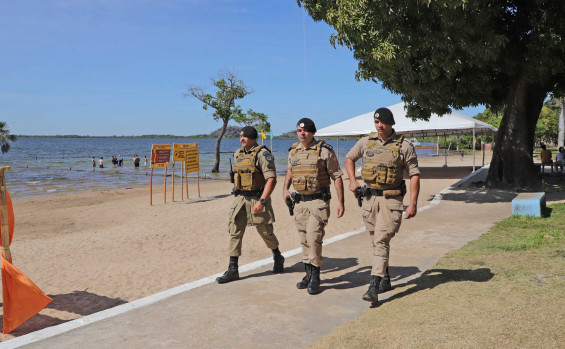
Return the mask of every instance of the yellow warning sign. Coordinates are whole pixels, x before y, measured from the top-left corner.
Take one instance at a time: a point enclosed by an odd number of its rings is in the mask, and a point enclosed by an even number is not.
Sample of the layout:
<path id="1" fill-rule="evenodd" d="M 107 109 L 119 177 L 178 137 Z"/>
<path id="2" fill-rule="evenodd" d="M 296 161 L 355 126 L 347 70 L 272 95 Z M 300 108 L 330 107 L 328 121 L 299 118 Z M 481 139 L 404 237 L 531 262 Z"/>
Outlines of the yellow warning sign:
<path id="1" fill-rule="evenodd" d="M 199 172 L 199 154 L 198 143 L 190 143 L 185 145 L 187 146 L 184 148 L 185 173 L 195 172 Z"/>
<path id="2" fill-rule="evenodd" d="M 192 146 L 192 144 L 198 144 L 196 143 L 173 143 L 173 161 L 183 161 L 184 163 L 185 159 L 186 149 Z"/>

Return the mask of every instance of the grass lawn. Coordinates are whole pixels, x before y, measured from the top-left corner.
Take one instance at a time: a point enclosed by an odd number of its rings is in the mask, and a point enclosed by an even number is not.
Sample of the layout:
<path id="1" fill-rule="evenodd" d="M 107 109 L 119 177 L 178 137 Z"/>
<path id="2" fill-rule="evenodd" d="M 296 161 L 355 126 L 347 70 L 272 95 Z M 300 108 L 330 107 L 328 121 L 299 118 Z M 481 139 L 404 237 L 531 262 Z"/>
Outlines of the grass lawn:
<path id="1" fill-rule="evenodd" d="M 313 348 L 534 348 L 565 348 L 565 204 L 549 205 L 552 212 L 549 218 L 512 217 L 500 222 L 482 237 L 447 255 L 419 278 L 390 291 L 390 298 L 363 313 L 359 318 L 340 327 L 314 344 Z"/>

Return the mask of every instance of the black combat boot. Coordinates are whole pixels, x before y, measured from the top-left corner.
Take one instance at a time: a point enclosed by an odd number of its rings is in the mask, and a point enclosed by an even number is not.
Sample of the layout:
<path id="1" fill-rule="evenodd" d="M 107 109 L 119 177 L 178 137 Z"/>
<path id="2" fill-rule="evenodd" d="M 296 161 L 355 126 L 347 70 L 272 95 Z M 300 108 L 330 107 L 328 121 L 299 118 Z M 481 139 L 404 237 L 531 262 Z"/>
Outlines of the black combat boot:
<path id="1" fill-rule="evenodd" d="M 374 303 L 378 302 L 378 288 L 380 283 L 382 279 L 381 277 L 372 275 L 374 276 L 371 277 L 370 285 L 368 290 L 362 297 L 363 300 L 368 301 Z"/>
<path id="2" fill-rule="evenodd" d="M 277 248 L 273 250 L 272 249 L 273 253 L 274 264 L 272 272 L 275 273 L 283 273 L 284 271 L 284 261 L 285 259 L 280 252 L 281 251 Z"/>
<path id="3" fill-rule="evenodd" d="M 306 275 L 296 286 L 299 289 L 305 289 L 307 288 L 310 281 L 311 276 L 312 266 L 311 264 L 305 263 L 304 266 L 305 267 Z"/>
<path id="4" fill-rule="evenodd" d="M 229 266 L 227 271 L 221 276 L 216 279 L 216 281 L 220 284 L 226 283 L 237 280 L 239 279 L 238 266 L 238 257 L 236 256 L 231 256 Z"/>
<path id="5" fill-rule="evenodd" d="M 311 276 L 310 281 L 308 285 L 308 290 L 307 288 L 308 293 L 312 295 L 317 294 L 321 292 L 320 283 L 320 267 L 317 267 L 313 265 L 311 265 Z"/>
<path id="6" fill-rule="evenodd" d="M 384 277 L 379 284 L 378 294 L 379 293 L 383 293 L 389 291 L 393 289 L 391 283 L 390 279 L 389 270 L 387 266 L 386 268 L 385 275 Z"/>

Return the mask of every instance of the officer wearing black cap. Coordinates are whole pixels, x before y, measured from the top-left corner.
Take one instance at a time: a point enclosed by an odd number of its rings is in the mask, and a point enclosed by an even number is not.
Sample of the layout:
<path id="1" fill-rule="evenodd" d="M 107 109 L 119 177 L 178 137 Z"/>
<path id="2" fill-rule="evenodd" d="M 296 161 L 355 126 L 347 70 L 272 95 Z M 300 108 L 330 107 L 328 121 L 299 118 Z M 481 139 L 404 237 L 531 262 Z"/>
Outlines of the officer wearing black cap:
<path id="1" fill-rule="evenodd" d="M 392 127 L 395 123 L 392 112 L 386 108 L 378 108 L 374 114 L 374 120 L 376 131 L 360 139 L 346 156 L 346 170 L 350 180 L 349 188 L 356 196 L 361 195 L 364 199 L 362 203 L 363 217 L 366 227 L 372 239 L 373 253 L 370 286 L 367 292 L 363 295 L 362 299 L 373 303 L 378 302 L 378 293 L 382 293 L 392 289 L 388 268 L 390 241 L 399 230 L 402 218 L 404 196 L 406 192 L 404 176 L 405 169 L 410 179 L 410 198 L 404 218 L 408 219 L 415 216 L 417 212 L 417 202 L 420 186 L 420 173 L 416 154 L 413 145 L 402 136 L 398 135 Z M 364 164 L 361 170 L 361 176 L 366 185 L 361 188 L 355 177 L 355 162 L 363 156 Z"/>
<path id="2" fill-rule="evenodd" d="M 229 247 L 230 260 L 228 270 L 221 276 L 217 278 L 217 282 L 221 284 L 239 279 L 238 264 L 238 258 L 241 254 L 242 241 L 246 226 L 255 226 L 259 234 L 263 239 L 268 248 L 272 250 L 274 262 L 273 273 L 283 273 L 284 259 L 278 247 L 279 243 L 273 231 L 273 225 L 275 218 L 271 203 L 270 196 L 276 184 L 276 171 L 273 154 L 263 145 L 257 145 L 258 132 L 253 126 L 245 126 L 240 133 L 240 142 L 243 147 L 234 152 L 234 186 L 233 193 L 235 197 L 229 211 L 229 232 L 230 236 Z"/>
<path id="3" fill-rule="evenodd" d="M 342 173 L 333 148 L 323 141 L 317 141 L 314 137 L 316 130 L 314 122 L 308 118 L 301 118 L 297 124 L 297 134 L 299 142 L 295 143 L 289 148 L 288 169 L 285 180 L 283 191 L 283 200 L 290 196 L 294 202 L 294 208 L 295 222 L 302 247 L 303 254 L 302 259 L 305 267 L 306 275 L 296 286 L 300 289 L 307 289 L 308 294 L 316 294 L 320 292 L 320 268 L 322 264 L 322 246 L 325 233 L 324 227 L 327 225 L 330 214 L 330 189 L 331 179 L 333 179 L 338 198 L 337 211 L 337 218 L 341 217 L 344 212 L 344 203 Z M 291 194 L 289 190 L 291 182 L 296 193 Z"/>

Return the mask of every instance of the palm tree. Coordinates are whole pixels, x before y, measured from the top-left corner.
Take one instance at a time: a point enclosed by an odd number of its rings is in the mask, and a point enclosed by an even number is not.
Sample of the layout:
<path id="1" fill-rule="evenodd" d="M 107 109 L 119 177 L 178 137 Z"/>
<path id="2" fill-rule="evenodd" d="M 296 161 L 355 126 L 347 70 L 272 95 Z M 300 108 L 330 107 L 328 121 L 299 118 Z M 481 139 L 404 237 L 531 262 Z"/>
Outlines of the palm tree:
<path id="1" fill-rule="evenodd" d="M 2 154 L 3 154 L 7 153 L 10 149 L 10 141 L 13 142 L 17 140 L 17 138 L 15 135 L 11 135 L 6 123 L 7 122 L 0 122 L 0 147 Z"/>

